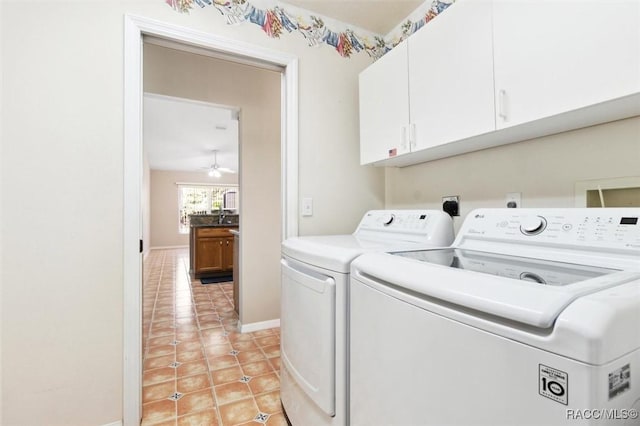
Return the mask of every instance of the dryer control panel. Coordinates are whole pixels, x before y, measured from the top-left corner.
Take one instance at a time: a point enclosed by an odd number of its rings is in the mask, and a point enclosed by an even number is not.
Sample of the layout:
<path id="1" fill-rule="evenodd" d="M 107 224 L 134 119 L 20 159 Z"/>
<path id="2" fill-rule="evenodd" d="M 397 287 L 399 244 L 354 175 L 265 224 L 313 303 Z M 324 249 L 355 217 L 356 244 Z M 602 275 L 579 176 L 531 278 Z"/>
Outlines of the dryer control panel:
<path id="1" fill-rule="evenodd" d="M 374 210 L 366 213 L 358 226 L 358 230 L 363 229 L 384 231 L 385 230 L 407 231 L 416 230 L 422 230 L 427 228 L 432 221 L 432 217 L 440 216 L 441 212 L 426 210 Z"/>
<path id="2" fill-rule="evenodd" d="M 450 216 L 442 211 L 434 210 L 373 210 L 367 212 L 363 217 L 354 234 L 360 237 L 378 239 L 391 242 L 398 241 L 426 242 L 441 246 L 448 246 L 454 240 L 453 223 Z"/>
<path id="3" fill-rule="evenodd" d="M 574 246 L 613 249 L 640 249 L 640 208 L 573 208 L 569 209 L 479 209 L 470 213 L 459 232 L 457 241 L 468 238 L 492 241 L 510 241 L 546 245 L 569 245 Z"/>

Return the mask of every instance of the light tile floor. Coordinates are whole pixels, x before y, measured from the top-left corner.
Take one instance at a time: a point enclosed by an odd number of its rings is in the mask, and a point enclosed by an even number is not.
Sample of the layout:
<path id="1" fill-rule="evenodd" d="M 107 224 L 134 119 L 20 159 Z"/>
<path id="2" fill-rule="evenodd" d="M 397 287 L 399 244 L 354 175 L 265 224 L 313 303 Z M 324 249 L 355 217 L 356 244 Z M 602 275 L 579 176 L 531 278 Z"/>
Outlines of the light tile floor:
<path id="1" fill-rule="evenodd" d="M 280 354 L 280 330 L 277 328 L 242 334 L 237 331 L 237 316 L 233 307 L 232 283 L 202 285 L 199 280 L 191 280 L 188 272 L 189 258 L 188 249 L 152 250 L 144 262 L 143 295 L 143 414 L 142 425 L 180 426 L 185 425 L 287 425 L 280 403 L 279 386 Z"/>

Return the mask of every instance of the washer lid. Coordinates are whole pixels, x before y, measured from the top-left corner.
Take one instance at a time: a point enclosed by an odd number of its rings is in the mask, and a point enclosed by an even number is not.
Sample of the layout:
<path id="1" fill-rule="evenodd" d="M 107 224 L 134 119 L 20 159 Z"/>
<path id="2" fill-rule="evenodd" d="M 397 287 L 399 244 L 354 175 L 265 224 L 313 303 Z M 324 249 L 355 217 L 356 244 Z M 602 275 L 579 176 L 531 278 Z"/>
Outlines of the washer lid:
<path id="1" fill-rule="evenodd" d="M 357 259 L 353 264 L 354 273 L 364 275 L 383 283 L 408 290 L 466 308 L 541 328 L 551 328 L 560 313 L 573 301 L 582 296 L 640 278 L 640 273 L 582 265 L 458 249 L 436 249 L 416 252 L 387 254 L 367 254 Z"/>
<path id="2" fill-rule="evenodd" d="M 536 259 L 470 250 L 449 248 L 450 249 L 405 251 L 393 253 L 394 255 L 423 262 L 447 266 L 452 268 L 526 281 L 541 285 L 564 286 L 620 271 L 619 269 L 607 268 Z"/>
<path id="3" fill-rule="evenodd" d="M 303 262 L 325 269 L 341 273 L 349 273 L 351 262 L 361 254 L 374 251 L 384 251 L 391 248 L 392 243 L 381 239 L 372 239 L 362 238 L 355 235 L 331 235 L 329 236 L 310 236 L 289 238 L 282 243 L 282 254 Z M 399 247 L 406 249 L 410 247 L 406 244 Z"/>

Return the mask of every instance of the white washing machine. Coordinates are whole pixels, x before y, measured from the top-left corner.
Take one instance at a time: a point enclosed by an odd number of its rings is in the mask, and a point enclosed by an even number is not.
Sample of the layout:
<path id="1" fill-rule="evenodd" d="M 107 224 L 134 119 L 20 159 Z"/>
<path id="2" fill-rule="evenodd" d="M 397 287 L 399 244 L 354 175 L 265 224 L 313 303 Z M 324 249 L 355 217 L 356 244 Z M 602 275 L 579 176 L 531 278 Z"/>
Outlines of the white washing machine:
<path id="1" fill-rule="evenodd" d="M 637 416 L 640 405 L 640 209 L 490 209 L 473 211 L 467 218 L 450 249 L 362 255 L 352 263 L 350 325 L 350 417 L 352 425 L 556 425 L 640 424 Z"/>
<path id="2" fill-rule="evenodd" d="M 281 400 L 287 416 L 294 426 L 344 425 L 348 423 L 348 330 L 349 274 L 351 262 L 362 253 L 422 247 L 447 247 L 454 239 L 452 220 L 448 215 L 440 211 L 422 210 L 381 210 L 366 212 L 354 234 L 345 235 L 299 237 L 286 240 L 282 245 L 281 343 Z"/>

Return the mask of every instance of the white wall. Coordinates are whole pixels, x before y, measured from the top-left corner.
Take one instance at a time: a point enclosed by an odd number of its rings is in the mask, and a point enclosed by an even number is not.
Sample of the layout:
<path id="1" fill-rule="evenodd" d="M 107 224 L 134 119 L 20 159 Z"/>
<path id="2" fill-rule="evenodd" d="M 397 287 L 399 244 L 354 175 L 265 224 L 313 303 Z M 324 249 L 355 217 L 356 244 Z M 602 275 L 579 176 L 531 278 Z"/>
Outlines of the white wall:
<path id="1" fill-rule="evenodd" d="M 150 187 L 150 246 L 154 248 L 184 246 L 189 246 L 189 234 L 182 234 L 178 233 L 179 210 L 178 202 L 179 192 L 176 182 L 200 183 L 209 184 L 213 183 L 228 184 L 237 184 L 237 174 L 225 174 L 214 182 L 207 176 L 206 171 L 201 173 L 158 170 L 151 170 Z"/>
<path id="2" fill-rule="evenodd" d="M 278 39 L 270 39 L 255 25 L 228 26 L 215 8 L 195 9 L 188 14 L 178 14 L 162 0 L 122 1 L 95 0 L 90 2 L 64 1 L 37 2 L 3 1 L 0 27 L 2 42 L 2 255 L 2 425 L 33 424 L 60 425 L 83 424 L 105 424 L 122 419 L 123 258 L 123 14 L 130 13 L 286 52 L 300 57 L 300 195 L 315 197 L 315 216 L 300 220 L 301 234 L 351 232 L 365 210 L 383 205 L 384 170 L 358 167 L 358 132 L 357 73 L 371 62 L 364 53 L 345 60 L 328 47 L 309 48 L 301 36 L 284 34 Z"/>
<path id="3" fill-rule="evenodd" d="M 640 116 L 628 119 L 559 134 L 434 161 L 404 168 L 388 168 L 386 174 L 386 207 L 391 208 L 432 208 L 441 209 L 441 196 L 460 195 L 460 216 L 453 221 L 457 230 L 470 210 L 482 207 L 505 207 L 505 195 L 509 192 L 522 192 L 522 207 L 574 207 L 574 186 L 576 182 L 585 180 L 633 176 L 640 176 Z"/>

